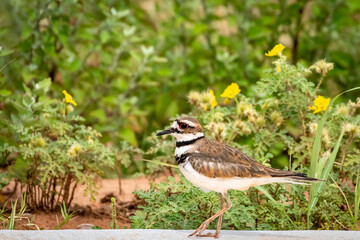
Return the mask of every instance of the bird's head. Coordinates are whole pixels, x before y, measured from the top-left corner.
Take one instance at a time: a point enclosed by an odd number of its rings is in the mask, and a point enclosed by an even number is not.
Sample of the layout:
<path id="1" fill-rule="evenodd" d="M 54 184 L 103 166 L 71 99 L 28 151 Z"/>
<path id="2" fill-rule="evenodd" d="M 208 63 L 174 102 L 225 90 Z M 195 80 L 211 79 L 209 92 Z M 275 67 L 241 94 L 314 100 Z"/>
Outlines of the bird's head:
<path id="1" fill-rule="evenodd" d="M 169 134 L 175 137 L 178 142 L 189 141 L 202 137 L 204 137 L 203 129 L 201 125 L 198 121 L 197 119 L 189 117 L 180 117 L 174 121 L 170 128 L 157 133 L 157 136 L 166 135 L 164 134 Z"/>

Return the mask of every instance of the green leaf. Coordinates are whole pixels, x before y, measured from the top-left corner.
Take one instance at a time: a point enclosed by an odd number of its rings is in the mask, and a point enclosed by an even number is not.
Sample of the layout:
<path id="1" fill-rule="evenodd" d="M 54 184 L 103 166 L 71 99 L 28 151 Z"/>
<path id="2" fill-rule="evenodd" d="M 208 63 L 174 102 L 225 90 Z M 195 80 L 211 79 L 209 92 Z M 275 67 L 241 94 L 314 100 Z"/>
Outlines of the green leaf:
<path id="1" fill-rule="evenodd" d="M 105 43 L 110 39 L 110 35 L 108 31 L 103 31 L 100 33 L 100 37 L 101 43 Z"/>
<path id="2" fill-rule="evenodd" d="M 270 195 L 266 189 L 259 185 L 260 186 L 254 186 L 254 188 L 255 188 L 261 192 L 263 192 L 267 198 L 268 197 L 274 204 L 278 205 L 280 203 L 278 202 Z"/>
<path id="3" fill-rule="evenodd" d="M 31 95 L 31 91 L 25 84 L 24 82 L 22 85 L 25 91 L 28 95 Z"/>
<path id="4" fill-rule="evenodd" d="M 26 106 L 29 107 L 35 103 L 35 99 L 31 96 L 29 94 L 25 94 L 22 99 L 23 106 L 24 105 Z"/>
<path id="5" fill-rule="evenodd" d="M 51 85 L 51 79 L 49 78 L 47 78 L 43 80 L 36 84 L 35 85 L 35 90 L 37 91 L 41 91 L 41 94 L 46 94 L 48 92 Z"/>
<path id="6" fill-rule="evenodd" d="M 180 168 L 176 165 L 170 164 L 159 161 L 154 160 L 142 159 L 140 160 L 145 161 L 152 163 L 165 166 L 176 168 Z"/>
<path id="7" fill-rule="evenodd" d="M 4 49 L 0 48 L 0 57 L 3 57 L 11 54 L 15 51 L 14 50 L 10 49 Z"/>
<path id="8" fill-rule="evenodd" d="M 5 97 L 10 95 L 11 93 L 11 91 L 6 89 L 0 89 L 0 96 L 1 96 Z"/>
<path id="9" fill-rule="evenodd" d="M 342 129 L 342 130 L 335 146 L 325 166 L 320 166 L 321 170 L 321 176 L 318 177 L 323 180 L 327 180 L 331 171 L 332 168 L 339 149 L 341 141 L 344 135 L 344 129 Z M 312 196 L 310 199 L 309 207 L 308 208 L 310 212 L 314 207 L 317 202 L 319 197 L 326 182 L 327 181 L 321 181 L 323 182 L 315 183 L 311 186 L 311 190 Z"/>
<path id="10" fill-rule="evenodd" d="M 106 115 L 103 109 L 99 109 L 92 111 L 90 114 L 90 116 L 97 118 L 100 122 L 105 122 L 106 120 Z"/>
<path id="11" fill-rule="evenodd" d="M 125 140 L 132 144 L 132 145 L 136 146 L 138 145 L 137 140 L 135 134 L 131 128 L 124 128 L 119 131 L 119 135 Z"/>

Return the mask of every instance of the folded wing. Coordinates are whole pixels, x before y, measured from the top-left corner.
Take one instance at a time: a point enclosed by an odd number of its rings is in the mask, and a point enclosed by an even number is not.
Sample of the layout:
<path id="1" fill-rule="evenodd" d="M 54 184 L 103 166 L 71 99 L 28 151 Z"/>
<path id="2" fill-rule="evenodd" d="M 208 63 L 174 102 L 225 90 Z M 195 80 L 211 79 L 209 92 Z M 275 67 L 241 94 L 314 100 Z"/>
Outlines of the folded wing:
<path id="1" fill-rule="evenodd" d="M 206 139 L 203 141 L 208 141 L 206 144 L 202 144 L 198 151 L 191 153 L 188 159 L 194 169 L 203 175 L 212 178 L 231 178 L 235 177 L 246 178 L 268 178 L 277 177 L 297 180 L 302 181 L 314 181 L 318 179 L 309 178 L 303 173 L 299 173 L 271 168 L 263 165 L 245 154 L 239 150 L 218 142 Z"/>

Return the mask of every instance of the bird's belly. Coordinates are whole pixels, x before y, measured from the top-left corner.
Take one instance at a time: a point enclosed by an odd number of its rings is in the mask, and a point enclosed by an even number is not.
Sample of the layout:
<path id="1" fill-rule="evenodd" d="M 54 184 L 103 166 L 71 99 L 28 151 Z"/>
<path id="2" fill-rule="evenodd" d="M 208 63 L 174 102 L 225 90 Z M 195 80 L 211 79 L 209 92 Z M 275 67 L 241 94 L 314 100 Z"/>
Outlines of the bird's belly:
<path id="1" fill-rule="evenodd" d="M 282 182 L 277 179 L 278 181 L 274 178 L 241 178 L 237 177 L 229 178 L 210 178 L 199 173 L 193 168 L 189 162 L 185 162 L 185 163 L 179 166 L 180 170 L 187 180 L 197 187 L 201 188 L 203 191 L 207 192 L 212 190 L 220 193 L 224 193 L 231 189 L 244 191 L 253 186 L 261 185 L 270 183 L 275 182 Z"/>

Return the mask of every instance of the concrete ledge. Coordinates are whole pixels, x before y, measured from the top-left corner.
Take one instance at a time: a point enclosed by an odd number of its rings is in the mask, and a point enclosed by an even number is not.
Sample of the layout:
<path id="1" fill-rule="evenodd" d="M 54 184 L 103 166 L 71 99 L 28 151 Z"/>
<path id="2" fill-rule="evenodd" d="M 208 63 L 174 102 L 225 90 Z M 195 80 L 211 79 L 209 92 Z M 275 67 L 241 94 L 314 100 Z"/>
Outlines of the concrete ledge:
<path id="1" fill-rule="evenodd" d="M 123 229 L 119 230 L 43 230 L 39 231 L 33 230 L 0 230 L 0 240 L 67 240 L 71 239 L 88 240 L 138 240 L 161 240 L 165 239 L 176 240 L 181 240 L 185 239 L 189 240 L 194 239 L 201 239 L 194 237 L 188 238 L 188 235 L 193 232 L 190 230 L 167 230 L 151 229 L 147 230 L 139 229 Z M 240 240 L 244 239 L 249 240 L 283 240 L 288 239 L 292 240 L 303 239 L 326 240 L 333 239 L 360 240 L 360 232 L 352 231 L 239 231 L 223 230 L 219 239 L 230 240 Z M 214 239 L 212 238 L 200 238 L 203 239 Z"/>

